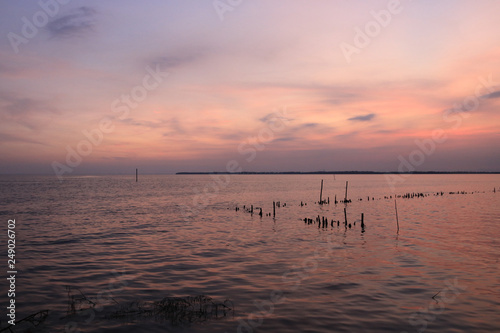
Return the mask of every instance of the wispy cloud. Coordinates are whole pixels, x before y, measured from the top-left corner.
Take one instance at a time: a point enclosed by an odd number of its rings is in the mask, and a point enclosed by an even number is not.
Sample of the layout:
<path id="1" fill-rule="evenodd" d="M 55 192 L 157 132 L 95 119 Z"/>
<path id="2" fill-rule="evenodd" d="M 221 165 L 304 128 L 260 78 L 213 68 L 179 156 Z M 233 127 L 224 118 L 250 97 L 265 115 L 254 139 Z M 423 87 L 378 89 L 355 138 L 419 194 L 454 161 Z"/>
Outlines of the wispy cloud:
<path id="1" fill-rule="evenodd" d="M 186 131 L 177 117 L 172 117 L 171 119 L 165 120 L 152 121 L 146 120 L 136 120 L 131 118 L 127 118 L 119 121 L 130 126 L 143 127 L 152 130 L 160 129 L 161 130 L 167 130 L 167 132 L 163 133 L 163 136 L 170 136 L 174 134 L 178 135 L 182 135 L 186 134 Z"/>
<path id="2" fill-rule="evenodd" d="M 32 144 L 47 145 L 37 140 L 33 140 L 29 138 L 23 137 L 18 136 L 5 133 L 0 133 L 0 144 L 8 142 L 13 143 L 28 143 Z"/>
<path id="3" fill-rule="evenodd" d="M 0 119 L 4 123 L 17 123 L 31 130 L 39 130 L 47 120 L 60 113 L 58 109 L 54 107 L 52 102 L 25 97 L 16 96 L 5 92 L 0 92 Z"/>
<path id="4" fill-rule="evenodd" d="M 500 91 L 495 91 L 495 92 L 482 96 L 482 98 L 491 99 L 500 98 Z"/>
<path id="5" fill-rule="evenodd" d="M 289 136 L 287 137 L 283 137 L 275 139 L 272 141 L 273 143 L 278 142 L 288 142 L 295 141 L 299 138 L 293 136 Z"/>
<path id="6" fill-rule="evenodd" d="M 346 133 L 335 135 L 335 137 L 342 140 L 351 139 L 358 136 L 360 134 L 359 131 L 351 131 Z"/>
<path id="7" fill-rule="evenodd" d="M 45 101 L 40 100 L 27 97 L 21 97 L 9 94 L 4 92 L 0 92 L 0 103 L 5 104 L 0 109 L 2 111 L 13 116 L 16 115 L 24 115 L 32 113 L 40 112 L 44 112 L 57 113 L 56 108 L 52 106 Z"/>
<path id="8" fill-rule="evenodd" d="M 316 128 L 321 124 L 315 123 L 304 123 L 306 124 L 302 124 L 296 127 L 296 130 L 305 129 Z"/>
<path id="9" fill-rule="evenodd" d="M 151 129 L 155 129 L 165 127 L 167 124 L 167 122 L 162 120 L 160 121 L 151 121 L 143 120 L 141 121 L 135 120 L 131 118 L 127 118 L 119 121 L 123 122 L 121 123 L 127 124 L 132 126 L 145 127 Z"/>
<path id="10" fill-rule="evenodd" d="M 494 92 L 480 96 L 479 95 L 478 103 L 476 107 L 473 107 L 465 105 L 465 103 L 458 103 L 456 104 L 451 108 L 444 109 L 442 112 L 445 114 L 462 113 L 470 112 L 473 111 L 477 111 L 475 112 L 482 110 L 480 107 L 480 103 L 488 103 L 488 101 L 485 101 L 481 102 L 481 100 L 495 99 L 500 98 L 500 91 L 494 91 Z"/>
<path id="11" fill-rule="evenodd" d="M 97 11 L 89 6 L 82 6 L 63 16 L 52 21 L 47 24 L 47 28 L 52 37 L 59 38 L 64 38 L 78 36 L 92 30 L 96 22 L 95 18 Z"/>
<path id="12" fill-rule="evenodd" d="M 348 120 L 353 121 L 367 122 L 372 120 L 374 119 L 376 115 L 374 113 L 370 113 L 370 114 L 363 115 L 350 118 L 348 118 Z"/>
<path id="13" fill-rule="evenodd" d="M 160 65 L 161 68 L 166 69 L 173 69 L 197 62 L 202 60 L 206 58 L 209 53 L 207 49 L 203 47 L 193 47 L 185 49 L 180 49 L 173 51 L 167 55 L 162 55 L 153 57 L 148 63 L 151 67 L 152 66 Z"/>
<path id="14" fill-rule="evenodd" d="M 271 120 L 275 120 L 277 118 L 277 114 L 275 113 L 270 113 L 258 119 L 260 122 L 267 123 L 271 121 Z M 294 119 L 281 116 L 280 115 L 280 119 L 288 121 L 290 121 L 294 120 Z"/>

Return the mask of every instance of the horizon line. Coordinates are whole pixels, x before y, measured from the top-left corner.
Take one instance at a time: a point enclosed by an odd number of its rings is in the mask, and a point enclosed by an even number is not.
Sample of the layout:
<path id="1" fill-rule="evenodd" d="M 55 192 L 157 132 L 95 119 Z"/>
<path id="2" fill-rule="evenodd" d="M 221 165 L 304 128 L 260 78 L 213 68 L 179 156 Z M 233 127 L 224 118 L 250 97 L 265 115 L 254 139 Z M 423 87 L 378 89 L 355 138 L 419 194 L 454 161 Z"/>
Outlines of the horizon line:
<path id="1" fill-rule="evenodd" d="M 182 172 L 176 172 L 175 175 L 189 175 L 212 174 L 237 174 L 241 175 L 250 174 L 334 174 L 332 175 L 339 174 L 339 175 L 346 174 L 500 174 L 500 171 L 410 171 L 406 172 L 392 171 L 254 171 L 229 172 L 225 171 L 217 172 L 219 171 L 203 172 L 188 172 L 184 171 Z"/>
<path id="2" fill-rule="evenodd" d="M 159 172 L 151 172 L 141 173 L 139 168 L 139 175 L 204 175 L 219 174 L 242 175 L 312 175 L 316 174 L 335 175 L 344 175 L 348 174 L 369 175 L 402 174 L 410 175 L 411 174 L 500 174 L 500 171 L 407 171 L 403 172 L 395 171 L 319 171 L 243 171 L 239 172 L 217 171 L 193 171 L 167 172 L 163 173 Z M 119 173 L 84 173 L 64 176 L 67 177 L 92 176 L 119 176 L 135 174 L 135 169 L 130 173 L 123 172 Z M 0 173 L 0 176 L 51 176 L 58 177 L 50 173 Z"/>

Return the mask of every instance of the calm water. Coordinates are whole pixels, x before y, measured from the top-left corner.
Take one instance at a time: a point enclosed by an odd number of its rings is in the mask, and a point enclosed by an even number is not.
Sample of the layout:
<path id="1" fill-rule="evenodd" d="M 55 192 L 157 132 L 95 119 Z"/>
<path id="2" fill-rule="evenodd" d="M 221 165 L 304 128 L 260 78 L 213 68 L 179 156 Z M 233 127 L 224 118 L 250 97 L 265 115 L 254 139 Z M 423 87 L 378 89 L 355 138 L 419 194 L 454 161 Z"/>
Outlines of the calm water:
<path id="1" fill-rule="evenodd" d="M 237 332 L 500 332 L 500 175 L 415 175 L 398 184 L 393 193 L 383 175 L 274 175 L 192 176 L 165 176 L 142 176 L 137 184 L 131 176 L 69 177 L 60 184 L 55 177 L 4 176 L 0 177 L 2 266 L 2 309 L 6 306 L 6 241 L 7 219 L 16 219 L 16 288 L 17 320 L 40 310 L 49 309 L 49 315 L 39 332 Z M 111 314 L 135 301 L 150 302 L 173 296 L 183 297 L 205 295 L 218 301 L 231 300 L 235 308 L 224 317 L 177 325 L 160 318 L 148 316 L 111 318 Z M 67 286 L 80 289 L 87 298 L 99 303 L 97 309 L 67 316 L 68 294 Z M 417 191 L 430 196 L 410 199 L 398 198 L 399 235 L 396 230 L 394 200 L 383 197 Z M 353 228 L 344 228 L 344 204 L 333 204 L 335 194 L 339 200 L 344 196 L 346 179 L 349 183 L 347 219 Z M 329 217 L 328 228 L 304 224 L 303 217 L 314 218 L 318 215 Z M 317 206 L 321 180 L 324 179 L 323 199 L 330 198 L 330 205 Z M 265 215 L 272 212 L 272 200 L 281 201 L 282 207 L 276 209 L 276 219 Z M 243 210 L 243 206 L 255 205 L 253 216 Z M 362 233 L 359 220 L 362 212 L 366 226 Z M 341 221 L 340 227 L 330 225 L 332 219 Z M 259 217 L 257 207 L 263 207 L 264 217 Z M 7 323 L 2 310 L 2 328 Z M 468 194 L 448 194 L 461 191 Z M 441 190 L 445 195 L 434 196 Z"/>

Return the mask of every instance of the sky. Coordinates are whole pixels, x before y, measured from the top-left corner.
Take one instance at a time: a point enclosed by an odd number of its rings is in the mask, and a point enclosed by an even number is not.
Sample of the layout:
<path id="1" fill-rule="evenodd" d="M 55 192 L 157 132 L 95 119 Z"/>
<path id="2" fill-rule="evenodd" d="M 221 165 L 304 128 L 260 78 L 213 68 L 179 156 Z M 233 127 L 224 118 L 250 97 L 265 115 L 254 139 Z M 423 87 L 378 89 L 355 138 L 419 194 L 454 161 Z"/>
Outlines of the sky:
<path id="1" fill-rule="evenodd" d="M 215 171 L 500 171 L 500 56 L 499 1 L 429 0 L 352 1 L 260 0 L 97 1 L 61 0 L 22 1 L 0 0 L 0 174 L 52 174 L 59 177 L 82 174 L 128 174 L 139 168 L 142 173 L 162 173 Z"/>

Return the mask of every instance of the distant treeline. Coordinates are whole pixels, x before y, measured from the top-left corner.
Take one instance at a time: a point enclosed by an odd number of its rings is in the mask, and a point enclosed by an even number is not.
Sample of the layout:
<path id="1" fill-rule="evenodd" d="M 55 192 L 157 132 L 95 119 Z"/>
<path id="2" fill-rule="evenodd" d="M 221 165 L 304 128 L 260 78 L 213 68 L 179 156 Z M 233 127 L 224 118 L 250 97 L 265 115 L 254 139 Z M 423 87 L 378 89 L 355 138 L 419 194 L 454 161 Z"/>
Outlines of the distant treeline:
<path id="1" fill-rule="evenodd" d="M 387 172 L 365 171 L 324 171 L 302 172 L 291 171 L 289 172 L 252 172 L 248 171 L 238 172 L 217 172 L 177 172 L 176 175 L 192 175 L 227 174 L 250 175 L 264 175 L 269 174 L 273 175 L 278 174 L 291 175 L 300 174 L 298 175 L 319 174 L 328 174 L 337 175 L 350 174 L 348 175 L 357 174 L 364 174 L 368 175 L 373 174 L 500 174 L 500 172 L 475 172 L 453 171 L 448 172 L 442 171 L 426 171 L 400 172 Z"/>

